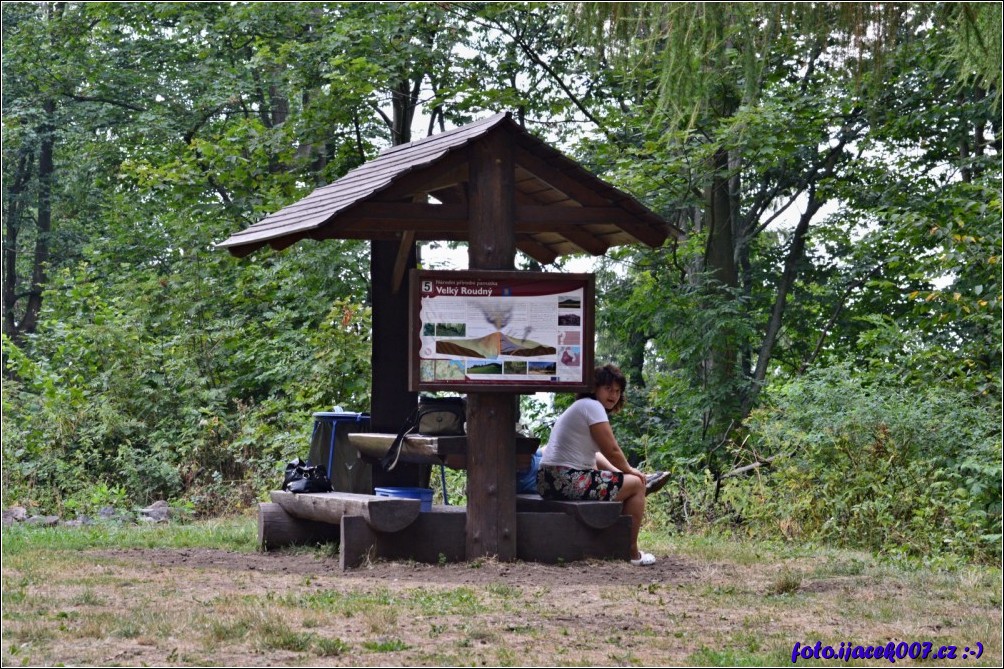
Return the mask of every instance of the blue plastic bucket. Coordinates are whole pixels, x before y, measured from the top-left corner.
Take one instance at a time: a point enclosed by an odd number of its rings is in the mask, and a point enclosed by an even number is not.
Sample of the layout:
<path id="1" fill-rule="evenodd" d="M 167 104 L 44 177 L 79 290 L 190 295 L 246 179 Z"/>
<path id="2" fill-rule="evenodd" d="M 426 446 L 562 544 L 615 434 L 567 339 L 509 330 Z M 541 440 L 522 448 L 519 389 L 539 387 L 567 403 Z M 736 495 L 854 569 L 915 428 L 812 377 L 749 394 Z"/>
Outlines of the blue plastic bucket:
<path id="1" fill-rule="evenodd" d="M 379 496 L 412 499 L 416 499 L 420 501 L 420 511 L 425 512 L 431 511 L 433 491 L 429 488 L 411 487 L 376 487 L 374 490 L 375 495 Z"/>

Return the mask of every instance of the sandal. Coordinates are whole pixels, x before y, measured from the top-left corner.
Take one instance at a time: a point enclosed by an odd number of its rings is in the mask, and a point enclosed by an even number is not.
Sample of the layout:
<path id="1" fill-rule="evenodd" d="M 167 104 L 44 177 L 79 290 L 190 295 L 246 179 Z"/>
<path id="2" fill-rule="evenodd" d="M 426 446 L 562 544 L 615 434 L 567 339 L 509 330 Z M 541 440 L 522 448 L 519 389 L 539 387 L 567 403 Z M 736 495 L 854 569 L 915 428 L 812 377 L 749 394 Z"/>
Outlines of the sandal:
<path id="1" fill-rule="evenodd" d="M 634 559 L 630 560 L 631 564 L 635 566 L 650 566 L 656 564 L 656 559 L 654 555 L 647 553 L 642 552 L 639 559 Z"/>
<path id="2" fill-rule="evenodd" d="M 659 491 L 667 484 L 670 478 L 670 472 L 655 472 L 646 476 L 646 496 Z"/>

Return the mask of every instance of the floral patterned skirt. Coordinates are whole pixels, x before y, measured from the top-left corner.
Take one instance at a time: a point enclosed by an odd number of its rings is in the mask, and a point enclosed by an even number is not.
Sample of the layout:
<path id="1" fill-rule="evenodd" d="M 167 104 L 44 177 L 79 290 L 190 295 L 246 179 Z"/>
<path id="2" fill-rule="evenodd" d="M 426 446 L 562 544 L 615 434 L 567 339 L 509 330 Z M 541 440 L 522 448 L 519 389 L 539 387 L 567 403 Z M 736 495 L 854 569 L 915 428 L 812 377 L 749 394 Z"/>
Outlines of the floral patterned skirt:
<path id="1" fill-rule="evenodd" d="M 537 491 L 544 499 L 565 500 L 586 500 L 609 501 L 613 500 L 623 485 L 624 473 L 599 470 L 583 470 L 560 466 L 541 466 L 537 475 Z"/>

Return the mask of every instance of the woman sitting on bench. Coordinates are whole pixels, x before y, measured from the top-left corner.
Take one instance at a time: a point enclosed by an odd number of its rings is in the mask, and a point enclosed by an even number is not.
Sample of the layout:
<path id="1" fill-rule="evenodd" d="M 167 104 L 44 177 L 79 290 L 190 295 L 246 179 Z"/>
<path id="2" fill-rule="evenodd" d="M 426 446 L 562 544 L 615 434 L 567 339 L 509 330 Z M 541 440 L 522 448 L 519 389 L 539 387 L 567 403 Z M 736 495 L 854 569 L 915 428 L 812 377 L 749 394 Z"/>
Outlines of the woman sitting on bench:
<path id="1" fill-rule="evenodd" d="M 556 421 L 542 459 L 537 477 L 537 491 L 544 499 L 616 501 L 622 502 L 624 512 L 632 517 L 631 562 L 635 565 L 653 565 L 656 557 L 638 550 L 638 535 L 644 516 L 646 496 L 646 477 L 642 472 L 630 466 L 614 435 L 607 415 L 619 411 L 623 407 L 626 379 L 617 367 L 609 364 L 594 370 L 593 392 L 580 394 L 575 401 Z M 596 453 L 601 453 L 617 472 L 596 468 Z"/>

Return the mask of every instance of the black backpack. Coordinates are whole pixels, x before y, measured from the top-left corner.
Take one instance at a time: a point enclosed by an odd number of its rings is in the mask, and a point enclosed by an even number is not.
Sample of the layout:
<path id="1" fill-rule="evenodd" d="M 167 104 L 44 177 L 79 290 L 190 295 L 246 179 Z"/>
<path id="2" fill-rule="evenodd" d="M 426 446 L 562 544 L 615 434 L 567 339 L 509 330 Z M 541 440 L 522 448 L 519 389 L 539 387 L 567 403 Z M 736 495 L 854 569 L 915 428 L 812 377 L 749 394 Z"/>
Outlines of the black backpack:
<path id="1" fill-rule="evenodd" d="M 385 470 L 390 471 L 396 467 L 405 436 L 413 433 L 434 436 L 453 436 L 465 434 L 466 408 L 466 399 L 459 397 L 451 397 L 439 398 L 422 396 L 419 400 L 419 404 L 405 422 L 385 456 L 381 460 L 381 464 Z"/>
<path id="2" fill-rule="evenodd" d="M 285 471 L 285 476 L 283 484 L 283 490 L 294 493 L 308 493 L 331 492 L 332 488 L 331 482 L 326 469 L 323 465 L 309 466 L 298 458 L 287 464 Z"/>

